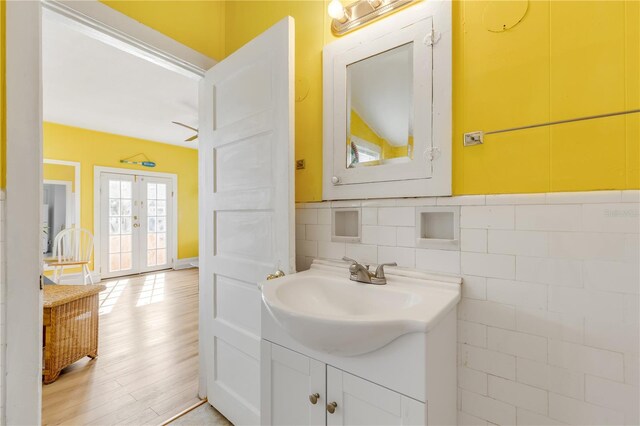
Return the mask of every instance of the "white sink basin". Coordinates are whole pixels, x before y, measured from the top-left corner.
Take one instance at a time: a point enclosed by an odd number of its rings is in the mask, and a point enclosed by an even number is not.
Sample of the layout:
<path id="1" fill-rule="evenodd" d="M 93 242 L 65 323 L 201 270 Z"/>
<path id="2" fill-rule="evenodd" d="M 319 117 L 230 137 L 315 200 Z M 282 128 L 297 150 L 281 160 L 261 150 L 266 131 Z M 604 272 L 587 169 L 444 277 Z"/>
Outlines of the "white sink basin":
<path id="1" fill-rule="evenodd" d="M 308 271 L 261 283 L 263 301 L 271 315 L 284 330 L 300 343 L 311 349 L 335 355 L 352 356 L 374 351 L 405 334 L 415 332 L 426 333 L 432 328 L 456 305 L 460 298 L 460 278 L 436 276 L 390 268 L 387 272 L 387 285 L 364 284 L 349 280 L 348 265 L 337 267 L 328 262 L 316 261 Z"/>

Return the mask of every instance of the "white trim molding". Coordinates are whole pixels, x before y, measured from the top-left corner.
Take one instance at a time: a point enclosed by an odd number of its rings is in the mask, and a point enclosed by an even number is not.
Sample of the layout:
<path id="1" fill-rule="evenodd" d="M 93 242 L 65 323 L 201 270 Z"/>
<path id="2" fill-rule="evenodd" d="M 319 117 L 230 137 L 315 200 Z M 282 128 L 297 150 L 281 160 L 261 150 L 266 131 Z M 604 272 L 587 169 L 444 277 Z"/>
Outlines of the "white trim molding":
<path id="1" fill-rule="evenodd" d="M 42 2 L 44 10 L 44 16 L 53 19 L 102 42 L 168 69 L 199 81 L 206 71 L 218 62 L 186 46 L 95 0 L 81 1 L 63 1 L 47 0 Z"/>
<path id="2" fill-rule="evenodd" d="M 193 268 L 198 268 L 199 266 L 199 258 L 197 257 L 190 257 L 192 258 L 187 258 L 177 259 L 174 266 L 174 270 L 177 270 Z"/>
<path id="3" fill-rule="evenodd" d="M 0 420 L 1 424 L 22 425 L 37 425 L 41 423 L 42 327 L 41 293 L 39 282 L 42 268 L 41 239 L 42 169 L 42 124 L 41 3 L 37 1 L 22 2 L 12 1 L 6 3 L 6 209 L 5 233 L 6 273 L 5 328 L 6 358 L 2 393 L 5 399 L 5 418 Z"/>
<path id="4" fill-rule="evenodd" d="M 42 63 L 41 41 L 43 4 L 49 17 L 65 20 L 70 25 L 120 49 L 198 80 L 216 61 L 207 57 L 95 0 L 86 1 L 43 2 L 39 1 L 11 1 L 6 3 L 5 29 L 6 41 L 6 219 L 3 223 L 5 239 L 1 252 L 5 254 L 6 263 L 4 289 L 4 344 L 6 348 L 4 371 L 0 372 L 4 409 L 0 417 L 0 424 L 20 424 L 37 425 L 41 423 L 42 369 L 41 357 L 42 343 L 42 304 L 39 283 L 42 267 L 40 234 L 42 193 Z"/>
<path id="5" fill-rule="evenodd" d="M 75 189 L 74 196 L 74 201 L 75 227 L 80 229 L 81 215 L 81 163 L 79 162 L 62 160 L 52 159 L 47 159 L 43 159 L 43 163 L 46 164 L 60 165 L 74 167 L 74 185 Z"/>

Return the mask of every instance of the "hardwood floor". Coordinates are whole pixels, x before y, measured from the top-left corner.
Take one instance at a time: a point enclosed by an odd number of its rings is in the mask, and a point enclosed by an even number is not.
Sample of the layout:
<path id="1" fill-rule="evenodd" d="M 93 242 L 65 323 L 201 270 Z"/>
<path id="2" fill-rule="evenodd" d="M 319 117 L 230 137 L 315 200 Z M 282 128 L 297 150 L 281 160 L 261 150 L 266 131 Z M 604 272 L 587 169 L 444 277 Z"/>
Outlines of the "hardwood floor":
<path id="1" fill-rule="evenodd" d="M 99 355 L 95 360 L 84 358 L 64 370 L 57 381 L 49 385 L 43 385 L 43 424 L 48 425 L 102 425 L 125 424 L 137 425 L 150 424 L 157 425 L 197 402 L 198 366 L 198 269 L 190 269 L 129 277 L 103 282 L 108 288 L 100 294 Z"/>

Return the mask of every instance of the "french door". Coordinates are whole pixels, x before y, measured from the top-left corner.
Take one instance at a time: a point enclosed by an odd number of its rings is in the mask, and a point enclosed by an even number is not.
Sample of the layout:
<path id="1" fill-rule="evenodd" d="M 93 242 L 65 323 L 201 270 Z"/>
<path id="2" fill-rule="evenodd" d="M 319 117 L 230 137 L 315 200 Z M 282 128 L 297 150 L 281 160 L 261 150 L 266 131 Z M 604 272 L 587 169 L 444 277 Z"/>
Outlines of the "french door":
<path id="1" fill-rule="evenodd" d="M 134 175 L 111 173 L 101 173 L 100 228 L 101 277 L 106 278 L 165 269 L 173 266 L 170 247 L 172 247 L 174 236 L 171 231 L 173 218 L 172 205 L 173 190 L 171 179 L 142 175 Z"/>

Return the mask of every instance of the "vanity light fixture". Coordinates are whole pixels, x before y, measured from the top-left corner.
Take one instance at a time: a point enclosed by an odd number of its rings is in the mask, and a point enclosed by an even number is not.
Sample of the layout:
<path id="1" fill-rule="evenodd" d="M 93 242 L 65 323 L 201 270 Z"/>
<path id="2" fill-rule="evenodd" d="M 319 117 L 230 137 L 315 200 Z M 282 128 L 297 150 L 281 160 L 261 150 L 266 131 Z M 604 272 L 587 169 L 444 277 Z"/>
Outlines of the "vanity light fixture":
<path id="1" fill-rule="evenodd" d="M 358 0 L 344 7 L 340 0 L 332 0 L 328 6 L 328 13 L 332 20 L 331 26 L 332 32 L 336 35 L 343 35 L 363 25 L 394 11 L 417 1 L 418 0 Z"/>
<path id="2" fill-rule="evenodd" d="M 328 13 L 331 18 L 338 21 L 342 23 L 346 22 L 348 19 L 346 15 L 345 9 L 340 0 L 332 0 L 328 6 Z"/>

